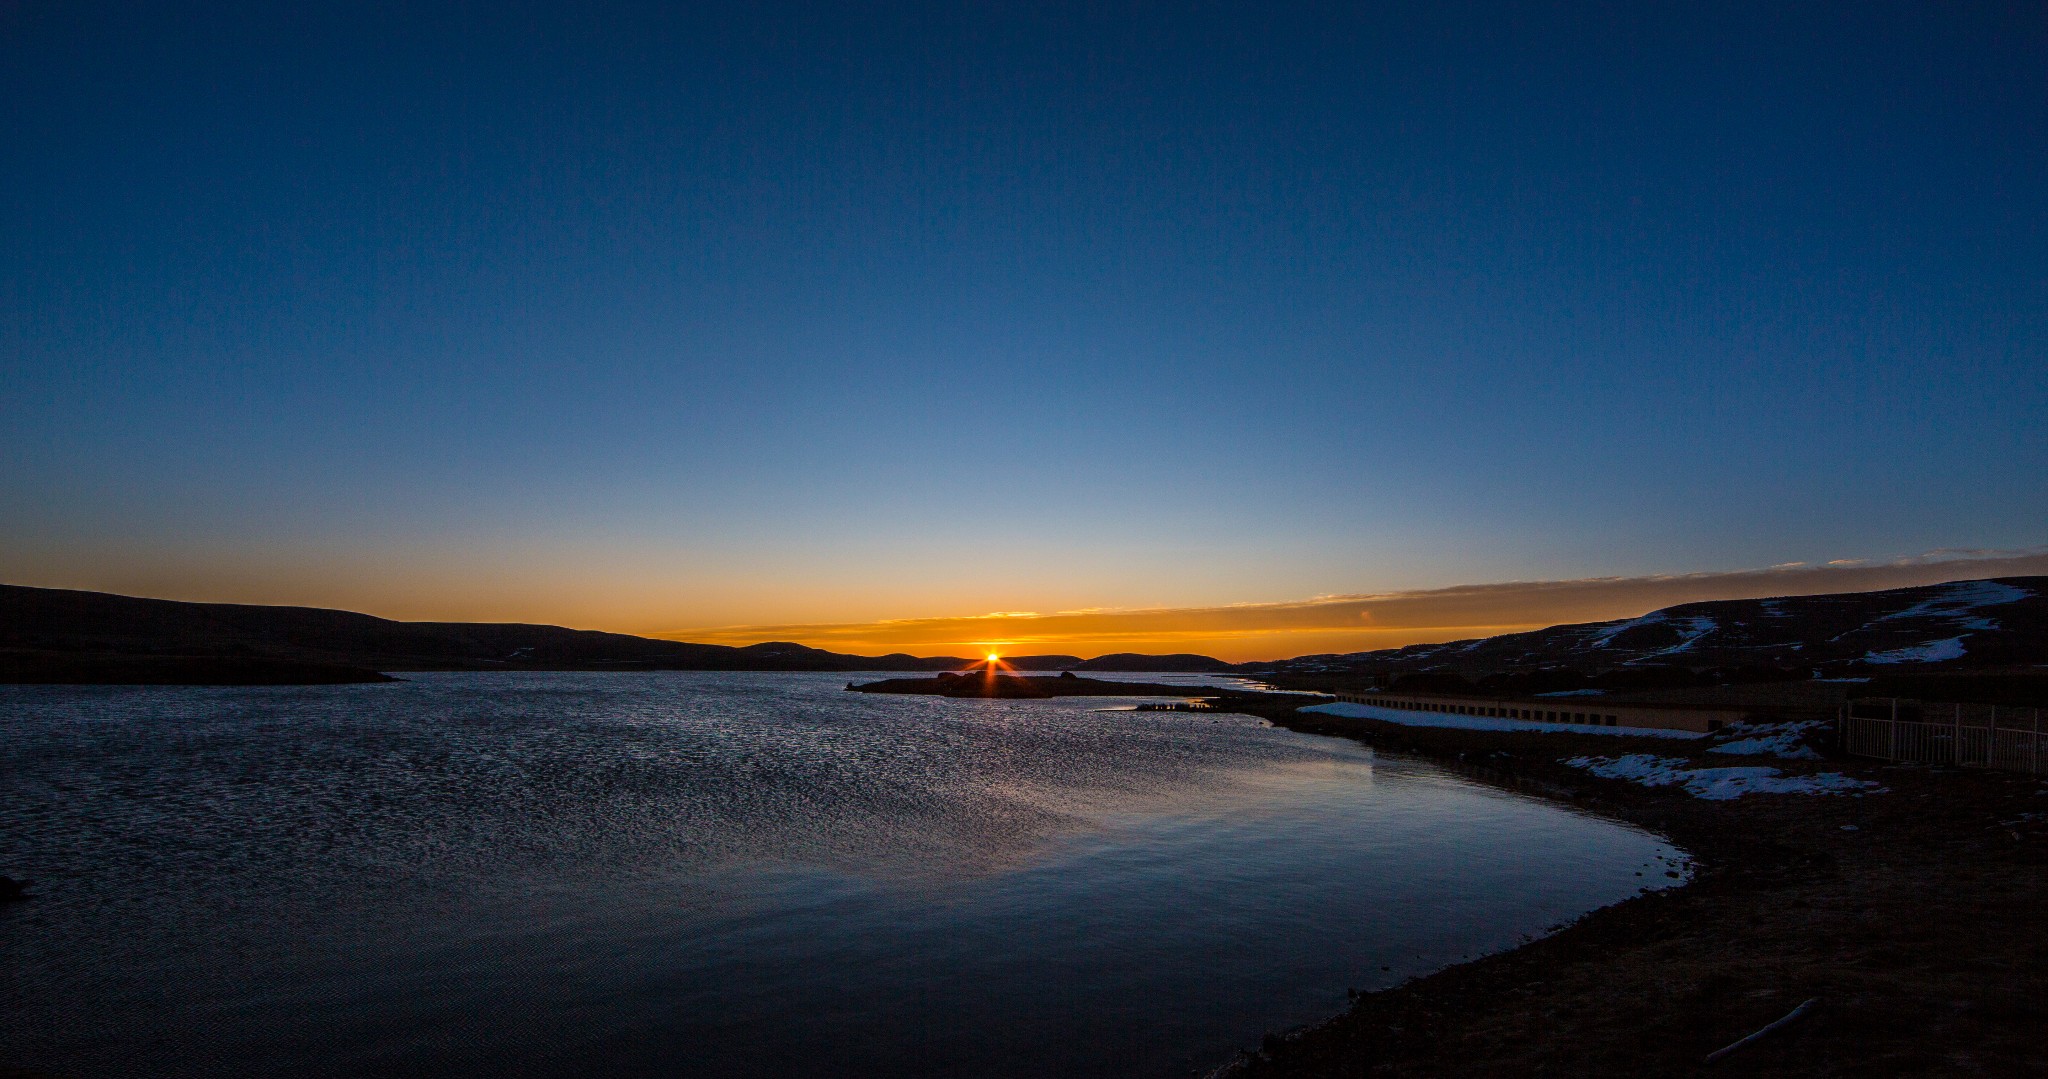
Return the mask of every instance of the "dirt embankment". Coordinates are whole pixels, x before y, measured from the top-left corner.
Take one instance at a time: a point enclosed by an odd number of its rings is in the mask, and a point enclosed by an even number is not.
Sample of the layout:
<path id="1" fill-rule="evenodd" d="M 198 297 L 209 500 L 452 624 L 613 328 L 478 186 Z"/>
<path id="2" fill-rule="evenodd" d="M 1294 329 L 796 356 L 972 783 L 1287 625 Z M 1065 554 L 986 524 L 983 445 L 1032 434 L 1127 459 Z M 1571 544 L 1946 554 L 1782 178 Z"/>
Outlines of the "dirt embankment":
<path id="1" fill-rule="evenodd" d="M 1224 1074 L 1246 1077 L 1346 1076 L 1731 1075 L 1841 1076 L 2048 1075 L 2048 784 L 2026 776 L 1852 760 L 1792 761 L 1706 754 L 1702 745 L 1586 735 L 1422 729 L 1303 713 L 1277 705 L 1245 708 L 1294 729 L 1360 739 L 1385 750 L 1429 756 L 1484 780 L 1543 794 L 1668 835 L 1695 855 L 1699 873 L 1692 884 L 1608 907 L 1541 941 L 1357 998 L 1349 1012 L 1312 1029 L 1275 1036 Z M 1791 773 L 1824 770 L 1876 781 L 1886 789 L 1865 795 L 1751 794 L 1727 802 L 1702 800 L 1679 786 L 1651 788 L 1562 765 L 1561 758 L 1626 753 L 1695 758 L 1698 766 L 1772 765 Z M 1799 1021 L 1711 1066 L 1703 1058 L 1815 998 L 1821 1002 Z"/>

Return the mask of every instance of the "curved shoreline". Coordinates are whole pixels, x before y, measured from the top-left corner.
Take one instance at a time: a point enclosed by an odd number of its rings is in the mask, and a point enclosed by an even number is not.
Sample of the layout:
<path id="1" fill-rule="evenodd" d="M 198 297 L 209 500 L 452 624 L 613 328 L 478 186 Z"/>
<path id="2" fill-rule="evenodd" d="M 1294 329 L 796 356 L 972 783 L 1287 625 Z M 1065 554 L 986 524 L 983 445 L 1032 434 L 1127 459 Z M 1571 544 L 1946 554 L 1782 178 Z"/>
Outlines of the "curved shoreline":
<path id="1" fill-rule="evenodd" d="M 2048 1048 L 2038 1036 L 2038 1018 L 2048 1007 L 2048 922 L 2037 914 L 2048 891 L 2048 785 L 2026 776 L 1832 759 L 1819 766 L 1881 781 L 1886 790 L 1866 795 L 1754 795 L 1730 801 L 1703 801 L 1676 787 L 1651 788 L 1595 776 L 1561 762 L 1576 755 L 1616 751 L 1612 736 L 1420 728 L 1297 712 L 1295 704 L 1234 701 L 1229 706 L 1294 730 L 1345 738 L 1432 760 L 1481 782 L 1545 797 L 1651 830 L 1690 853 L 1692 880 L 1590 912 L 1555 934 L 1355 998 L 1349 1011 L 1297 1031 L 1269 1035 L 1261 1046 L 1217 1067 L 1211 1076 L 1707 1074 L 1705 1056 L 1774 1021 L 1807 998 L 1823 1001 L 1809 1017 L 1712 1070 L 1767 1075 L 1902 1074 L 1980 1070 L 1989 1074 L 2048 1071 Z M 1726 756 L 1702 759 L 1718 765 L 1746 763 Z"/>

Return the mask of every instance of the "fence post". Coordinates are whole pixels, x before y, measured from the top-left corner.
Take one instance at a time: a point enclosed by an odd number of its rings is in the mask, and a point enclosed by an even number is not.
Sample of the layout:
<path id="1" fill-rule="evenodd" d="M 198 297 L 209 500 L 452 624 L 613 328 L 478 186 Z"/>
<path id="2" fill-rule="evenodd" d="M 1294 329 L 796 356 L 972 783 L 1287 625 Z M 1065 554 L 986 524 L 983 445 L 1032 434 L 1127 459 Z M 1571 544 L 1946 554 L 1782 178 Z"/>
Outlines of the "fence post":
<path id="1" fill-rule="evenodd" d="M 1890 732 L 1890 749 L 1889 758 L 1895 761 L 1899 759 L 1898 746 L 1899 739 L 1898 720 L 1898 698 L 1894 697 L 1890 699 L 1891 719 L 1889 724 Z"/>
<path id="2" fill-rule="evenodd" d="M 1953 707 L 1954 711 L 1952 742 L 1952 756 L 1957 767 L 1964 765 L 1962 744 L 1961 705 L 1958 701 Z"/>
<path id="3" fill-rule="evenodd" d="M 1986 764 L 1989 768 L 1995 750 L 1996 736 L 1997 706 L 1994 702 L 1990 707 L 1990 717 L 1987 729 L 1987 741 Z"/>

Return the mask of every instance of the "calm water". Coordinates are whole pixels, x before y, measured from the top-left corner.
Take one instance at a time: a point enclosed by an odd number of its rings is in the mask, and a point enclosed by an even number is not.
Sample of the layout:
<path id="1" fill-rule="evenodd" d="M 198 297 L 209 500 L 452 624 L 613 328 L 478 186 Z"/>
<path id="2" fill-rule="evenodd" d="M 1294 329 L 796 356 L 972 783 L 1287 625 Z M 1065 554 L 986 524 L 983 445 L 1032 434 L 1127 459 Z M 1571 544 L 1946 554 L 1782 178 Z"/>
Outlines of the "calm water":
<path id="1" fill-rule="evenodd" d="M 236 689 L 0 687 L 0 871 L 39 878 L 42 899 L 0 908 L 0 1062 L 76 1076 L 649 1075 L 1182 1075 L 1262 1036 L 1341 1009 L 1347 986 L 1376 987 L 1516 940 L 1665 878 L 1674 850 L 1644 832 L 1464 782 L 1434 767 L 1232 716 L 1107 711 L 1121 700 L 969 701 L 843 693 L 845 674 L 424 674 L 397 685 Z"/>

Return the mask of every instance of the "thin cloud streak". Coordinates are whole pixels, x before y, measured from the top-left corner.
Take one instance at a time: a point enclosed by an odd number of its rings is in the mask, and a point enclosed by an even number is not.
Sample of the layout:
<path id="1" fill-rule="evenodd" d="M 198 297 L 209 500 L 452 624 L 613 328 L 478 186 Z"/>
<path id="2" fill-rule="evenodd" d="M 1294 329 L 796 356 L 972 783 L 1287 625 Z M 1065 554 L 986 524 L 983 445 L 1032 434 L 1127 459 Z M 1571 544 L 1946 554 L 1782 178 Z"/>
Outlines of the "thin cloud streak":
<path id="1" fill-rule="evenodd" d="M 1631 617 L 1659 608 L 1693 601 L 1888 589 L 1983 577 L 2048 574 L 2048 550 L 1944 550 L 1892 561 L 1836 560 L 1822 564 L 1792 563 L 1754 570 L 1650 576 L 1491 583 L 1386 593 L 1323 596 L 1297 601 L 1189 608 L 1072 611 L 1047 614 L 1014 612 L 846 623 L 759 625 L 677 631 L 662 636 L 711 643 L 742 644 L 787 639 L 832 650 L 865 653 L 965 654 L 994 646 L 1012 654 L 1199 651 L 1233 660 L 1268 659 L 1318 652 L 1366 650 L 1523 631 L 1550 625 Z"/>

